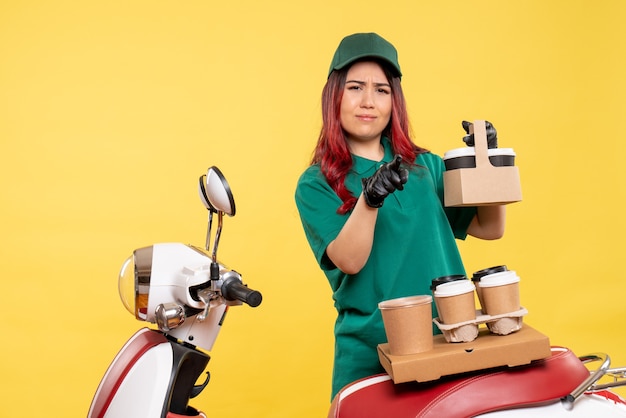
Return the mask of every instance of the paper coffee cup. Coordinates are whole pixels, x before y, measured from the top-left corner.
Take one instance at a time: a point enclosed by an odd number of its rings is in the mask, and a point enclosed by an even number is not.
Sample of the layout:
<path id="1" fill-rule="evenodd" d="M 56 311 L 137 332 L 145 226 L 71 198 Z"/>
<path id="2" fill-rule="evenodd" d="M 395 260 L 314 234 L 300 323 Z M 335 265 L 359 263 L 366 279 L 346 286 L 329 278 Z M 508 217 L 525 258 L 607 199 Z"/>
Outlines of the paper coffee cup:
<path id="1" fill-rule="evenodd" d="M 489 315 L 499 315 L 511 312 L 517 311 L 521 309 L 520 302 L 520 298 L 519 285 L 520 279 L 515 271 L 510 270 L 483 276 L 479 282 L 479 286 L 481 290 L 484 307 Z"/>
<path id="2" fill-rule="evenodd" d="M 379 303 L 378 306 L 381 312 L 386 335 L 388 340 L 389 350 L 392 355 L 406 355 L 419 353 L 429 351 L 433 349 L 432 315 L 432 297 L 428 294 L 388 300 Z"/>
<path id="3" fill-rule="evenodd" d="M 435 302 L 440 321 L 445 324 L 449 325 L 462 322 L 471 321 L 476 319 L 475 301 L 474 297 L 475 285 L 470 281 L 466 279 L 464 280 L 458 280 L 442 284 L 437 287 L 434 292 Z"/>
<path id="4" fill-rule="evenodd" d="M 483 277 L 492 274 L 509 270 L 506 265 L 500 265 L 487 268 L 474 272 L 471 279 L 476 287 L 476 291 L 483 314 L 488 314 L 483 301 L 482 294 L 482 289 L 479 284 L 479 283 Z"/>

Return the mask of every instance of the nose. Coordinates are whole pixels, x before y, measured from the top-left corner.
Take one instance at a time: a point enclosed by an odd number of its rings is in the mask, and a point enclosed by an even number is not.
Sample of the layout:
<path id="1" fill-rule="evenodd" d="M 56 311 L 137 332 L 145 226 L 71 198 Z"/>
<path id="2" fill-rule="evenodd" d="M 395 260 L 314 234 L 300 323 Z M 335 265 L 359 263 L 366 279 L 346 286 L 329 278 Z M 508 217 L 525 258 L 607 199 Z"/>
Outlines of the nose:
<path id="1" fill-rule="evenodd" d="M 374 92 L 372 88 L 366 88 L 363 90 L 363 94 L 361 98 L 361 107 L 368 108 L 373 108 L 375 103 L 374 102 Z"/>

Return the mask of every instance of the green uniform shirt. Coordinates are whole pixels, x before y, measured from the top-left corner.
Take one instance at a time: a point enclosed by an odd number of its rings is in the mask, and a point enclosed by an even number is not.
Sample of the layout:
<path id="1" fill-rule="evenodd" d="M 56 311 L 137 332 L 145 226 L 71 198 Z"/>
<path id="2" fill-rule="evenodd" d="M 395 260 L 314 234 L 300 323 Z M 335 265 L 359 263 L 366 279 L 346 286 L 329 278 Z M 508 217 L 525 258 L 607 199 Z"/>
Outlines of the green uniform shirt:
<path id="1" fill-rule="evenodd" d="M 361 378 L 384 371 L 378 360 L 377 345 L 387 341 L 378 305 L 381 301 L 401 297 L 432 293 L 429 288 L 432 279 L 446 275 L 466 273 L 454 238 L 465 239 L 469 225 L 476 212 L 475 208 L 443 208 L 443 174 L 445 167 L 441 157 L 425 152 L 416 158 L 416 166 L 409 169 L 409 178 L 402 191 L 396 191 L 387 197 L 377 216 L 373 246 L 368 261 L 361 271 L 354 275 L 345 274 L 333 265 L 325 253 L 328 244 L 336 238 L 350 214 L 340 215 L 336 213 L 342 202 L 328 184 L 318 165 L 312 165 L 303 173 L 298 182 L 295 198 L 307 239 L 319 264 L 329 281 L 338 315 L 335 326 L 335 355 L 332 391 L 332 397 L 345 385 Z M 353 166 L 346 179 L 346 186 L 356 197 L 362 192 L 361 178 L 371 177 L 382 163 L 392 161 L 393 153 L 389 141 L 383 137 L 385 152 L 384 160 L 377 162 L 353 155 Z"/>

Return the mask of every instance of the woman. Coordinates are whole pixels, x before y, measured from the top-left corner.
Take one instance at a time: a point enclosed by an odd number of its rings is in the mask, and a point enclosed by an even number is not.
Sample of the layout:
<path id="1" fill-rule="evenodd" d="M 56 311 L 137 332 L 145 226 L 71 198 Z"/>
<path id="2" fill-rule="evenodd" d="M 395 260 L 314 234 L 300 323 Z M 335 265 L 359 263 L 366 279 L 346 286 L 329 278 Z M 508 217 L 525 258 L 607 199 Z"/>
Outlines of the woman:
<path id="1" fill-rule="evenodd" d="M 323 124 L 311 165 L 299 178 L 295 198 L 305 233 L 315 257 L 330 282 L 338 315 L 335 326 L 335 355 L 331 398 L 345 385 L 355 380 L 383 371 L 378 359 L 376 346 L 386 341 L 382 319 L 377 307 L 379 301 L 420 294 L 428 294 L 431 280 L 440 276 L 465 273 L 455 238 L 464 239 L 467 234 L 484 239 L 499 239 L 504 231 L 504 207 L 448 208 L 443 207 L 443 173 L 445 169 L 441 158 L 414 144 L 410 138 L 407 112 L 400 81 L 402 76 L 395 47 L 376 33 L 357 33 L 344 38 L 335 52 L 322 96 Z M 490 129 L 492 141 L 496 130 Z"/>

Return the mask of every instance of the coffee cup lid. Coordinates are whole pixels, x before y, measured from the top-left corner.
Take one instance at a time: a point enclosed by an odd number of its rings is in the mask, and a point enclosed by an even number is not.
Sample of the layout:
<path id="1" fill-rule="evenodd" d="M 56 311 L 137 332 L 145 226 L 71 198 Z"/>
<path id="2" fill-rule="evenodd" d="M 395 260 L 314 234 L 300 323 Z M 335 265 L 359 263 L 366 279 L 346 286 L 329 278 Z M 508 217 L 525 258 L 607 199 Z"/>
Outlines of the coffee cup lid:
<path id="1" fill-rule="evenodd" d="M 464 275 L 460 274 L 455 274 L 457 275 L 452 275 L 442 276 L 432 280 L 431 283 L 430 290 L 432 291 L 436 289 L 436 287 L 444 283 L 446 283 L 458 280 L 464 280 L 468 278 Z"/>
<path id="2" fill-rule="evenodd" d="M 448 159 L 469 156 L 475 156 L 475 149 L 472 147 L 465 147 L 461 148 L 458 148 L 450 150 L 444 153 L 443 160 Z"/>
<path id="3" fill-rule="evenodd" d="M 466 279 L 467 280 L 459 280 L 446 283 L 440 285 L 435 289 L 434 294 L 435 297 L 445 297 L 454 296 L 475 291 L 475 285 L 471 281 Z"/>
<path id="4" fill-rule="evenodd" d="M 489 287 L 502 286 L 519 282 L 521 280 L 514 270 L 511 270 L 490 274 L 482 277 L 479 283 L 480 288 Z"/>
<path id="5" fill-rule="evenodd" d="M 424 304 L 428 304 L 432 302 L 432 296 L 428 295 L 418 295 L 414 296 L 404 297 L 383 301 L 378 304 L 379 309 L 392 309 L 416 306 Z"/>
<path id="6" fill-rule="evenodd" d="M 488 155 L 490 156 L 503 155 L 512 156 L 516 156 L 516 154 L 512 148 L 491 148 L 489 149 L 488 150 Z"/>
<path id="7" fill-rule="evenodd" d="M 454 158 L 471 156 L 475 156 L 475 147 L 464 147 L 450 150 L 445 152 L 443 158 L 445 160 Z M 512 148 L 489 148 L 488 151 L 488 156 L 506 155 L 515 157 L 517 155 Z"/>
<path id="8" fill-rule="evenodd" d="M 487 275 L 496 273 L 506 271 L 508 270 L 506 265 L 501 265 L 497 266 L 494 266 L 483 269 L 473 273 L 472 280 L 475 281 L 480 281 L 482 277 L 486 276 Z"/>

